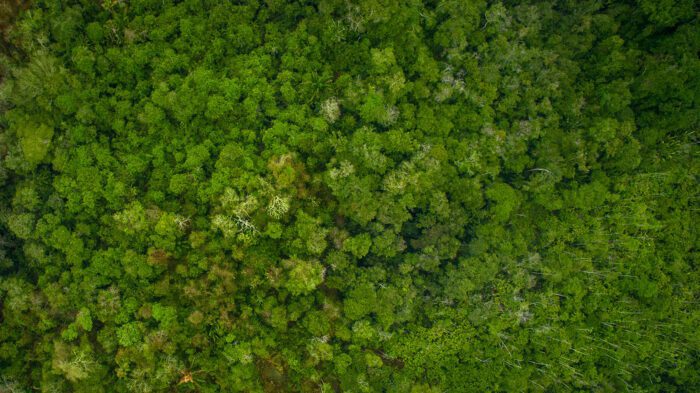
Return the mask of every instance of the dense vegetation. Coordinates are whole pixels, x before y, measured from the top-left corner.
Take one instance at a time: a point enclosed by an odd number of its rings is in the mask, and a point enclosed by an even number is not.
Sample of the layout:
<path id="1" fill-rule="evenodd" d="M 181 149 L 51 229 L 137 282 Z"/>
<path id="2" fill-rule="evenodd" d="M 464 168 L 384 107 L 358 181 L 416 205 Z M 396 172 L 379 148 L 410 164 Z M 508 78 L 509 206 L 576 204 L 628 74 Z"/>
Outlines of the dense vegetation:
<path id="1" fill-rule="evenodd" d="M 562 0 L 558 1 L 414 0 L 229 1 L 208 0 L 38 0 L 21 12 L 11 28 L 4 26 L 0 107 L 0 392 L 371 392 L 602 391 L 688 392 L 700 390 L 700 268 L 698 258 L 698 145 L 700 77 L 698 11 L 693 0 Z"/>

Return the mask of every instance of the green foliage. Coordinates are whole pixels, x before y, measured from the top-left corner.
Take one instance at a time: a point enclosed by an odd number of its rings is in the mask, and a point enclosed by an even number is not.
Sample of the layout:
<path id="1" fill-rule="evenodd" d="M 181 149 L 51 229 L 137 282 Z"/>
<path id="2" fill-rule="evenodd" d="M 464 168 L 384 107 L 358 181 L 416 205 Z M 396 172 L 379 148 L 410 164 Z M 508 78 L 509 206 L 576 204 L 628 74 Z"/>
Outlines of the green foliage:
<path id="1" fill-rule="evenodd" d="M 325 269 L 318 261 L 305 261 L 297 259 L 292 259 L 283 262 L 289 268 L 288 278 L 285 282 L 285 287 L 294 295 L 306 294 L 312 292 L 323 280 L 325 276 Z"/>
<path id="2" fill-rule="evenodd" d="M 16 131 L 19 138 L 22 151 L 27 162 L 33 165 L 40 163 L 48 153 L 51 144 L 51 140 L 54 133 L 54 130 L 44 124 L 38 125 L 24 125 Z"/>
<path id="3" fill-rule="evenodd" d="M 351 238 L 347 239 L 343 244 L 343 250 L 347 251 L 353 254 L 356 258 L 361 258 L 368 254 L 370 247 L 372 244 L 372 240 L 369 234 L 364 233 L 358 236 Z"/>
<path id="4" fill-rule="evenodd" d="M 556 1 L 435 0 L 402 2 L 365 0 L 283 1 L 81 1 L 35 0 L 3 25 L 0 67 L 0 392 L 414 392 L 580 391 L 689 392 L 700 390 L 698 229 L 698 148 L 700 73 L 700 29 L 696 5 L 692 0 Z"/>
<path id="5" fill-rule="evenodd" d="M 177 311 L 174 307 L 166 306 L 157 303 L 152 306 L 152 314 L 154 319 L 160 322 L 161 326 L 166 327 L 170 326 L 176 321 L 177 317 Z"/>
<path id="6" fill-rule="evenodd" d="M 79 312 L 76 318 L 76 322 L 79 327 L 84 330 L 88 332 L 92 330 L 93 323 L 89 309 L 83 307 Z"/>
<path id="7" fill-rule="evenodd" d="M 116 332 L 117 334 L 118 343 L 122 346 L 127 347 L 133 346 L 141 341 L 141 334 L 139 326 L 136 322 L 131 322 L 118 328 Z"/>

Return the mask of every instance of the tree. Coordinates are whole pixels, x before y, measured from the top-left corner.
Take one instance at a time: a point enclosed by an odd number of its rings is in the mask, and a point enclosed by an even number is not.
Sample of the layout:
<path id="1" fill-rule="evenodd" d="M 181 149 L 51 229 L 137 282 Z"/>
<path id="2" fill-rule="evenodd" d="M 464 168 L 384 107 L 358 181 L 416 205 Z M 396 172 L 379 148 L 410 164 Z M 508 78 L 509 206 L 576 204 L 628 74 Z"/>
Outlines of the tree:
<path id="1" fill-rule="evenodd" d="M 0 97 L 0 391 L 151 392 L 160 391 L 309 392 L 618 391 L 700 391 L 697 244 L 699 49 L 697 13 L 691 0 L 513 2 L 448 0 L 395 2 L 385 0 L 263 1 L 38 1 L 9 3 L 12 19 L 1 20 Z"/>

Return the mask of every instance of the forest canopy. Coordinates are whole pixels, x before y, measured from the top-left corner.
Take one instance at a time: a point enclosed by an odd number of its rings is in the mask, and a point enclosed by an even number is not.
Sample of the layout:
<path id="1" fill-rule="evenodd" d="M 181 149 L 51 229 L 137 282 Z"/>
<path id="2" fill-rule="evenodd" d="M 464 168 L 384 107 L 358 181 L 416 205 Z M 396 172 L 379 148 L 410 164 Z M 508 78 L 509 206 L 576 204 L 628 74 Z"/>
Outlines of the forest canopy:
<path id="1" fill-rule="evenodd" d="M 700 263 L 698 257 L 700 34 L 697 3 L 692 0 L 239 0 L 37 0 L 4 2 L 0 67 L 0 393 L 37 392 L 408 392 L 700 392 Z"/>

